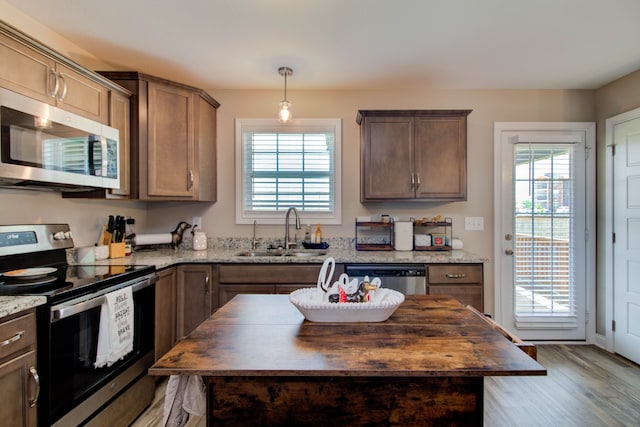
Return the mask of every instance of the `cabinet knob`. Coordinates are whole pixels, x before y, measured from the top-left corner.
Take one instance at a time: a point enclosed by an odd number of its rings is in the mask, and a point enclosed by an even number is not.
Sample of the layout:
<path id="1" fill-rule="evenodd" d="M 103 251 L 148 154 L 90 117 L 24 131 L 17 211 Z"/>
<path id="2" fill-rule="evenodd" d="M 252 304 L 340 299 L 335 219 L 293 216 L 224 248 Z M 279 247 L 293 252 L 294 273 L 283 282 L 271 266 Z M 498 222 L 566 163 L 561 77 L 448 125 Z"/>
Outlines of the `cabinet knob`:
<path id="1" fill-rule="evenodd" d="M 513 255 L 513 250 L 509 249 L 507 249 L 506 251 L 505 249 L 505 254 L 507 255 L 511 255 L 509 256 Z"/>

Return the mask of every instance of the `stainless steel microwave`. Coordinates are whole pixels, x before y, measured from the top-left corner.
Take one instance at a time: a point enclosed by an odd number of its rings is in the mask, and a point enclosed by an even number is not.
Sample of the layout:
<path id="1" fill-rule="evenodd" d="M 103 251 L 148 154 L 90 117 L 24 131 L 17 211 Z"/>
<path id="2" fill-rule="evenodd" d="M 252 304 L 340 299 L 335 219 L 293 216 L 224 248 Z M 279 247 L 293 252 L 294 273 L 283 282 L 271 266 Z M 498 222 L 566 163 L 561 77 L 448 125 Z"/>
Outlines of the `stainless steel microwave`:
<path id="1" fill-rule="evenodd" d="M 67 112 L 59 108 L 10 91 L 0 88 L 0 156 L 0 186 L 9 186 L 27 188 L 54 189 L 69 191 L 81 191 L 98 188 L 120 188 L 119 142 L 119 134 L 118 130 L 89 119 Z"/>

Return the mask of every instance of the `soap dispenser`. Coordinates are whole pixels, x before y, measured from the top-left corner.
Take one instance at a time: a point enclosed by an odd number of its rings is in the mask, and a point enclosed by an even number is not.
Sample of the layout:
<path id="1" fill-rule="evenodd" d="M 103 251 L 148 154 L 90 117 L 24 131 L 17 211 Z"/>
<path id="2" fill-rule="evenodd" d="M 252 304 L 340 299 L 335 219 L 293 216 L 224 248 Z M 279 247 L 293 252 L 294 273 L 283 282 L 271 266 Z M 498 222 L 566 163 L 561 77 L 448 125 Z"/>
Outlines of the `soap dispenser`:
<path id="1" fill-rule="evenodd" d="M 314 241 L 315 244 L 319 244 L 322 243 L 322 234 L 320 224 L 317 224 L 317 227 L 315 232 Z"/>

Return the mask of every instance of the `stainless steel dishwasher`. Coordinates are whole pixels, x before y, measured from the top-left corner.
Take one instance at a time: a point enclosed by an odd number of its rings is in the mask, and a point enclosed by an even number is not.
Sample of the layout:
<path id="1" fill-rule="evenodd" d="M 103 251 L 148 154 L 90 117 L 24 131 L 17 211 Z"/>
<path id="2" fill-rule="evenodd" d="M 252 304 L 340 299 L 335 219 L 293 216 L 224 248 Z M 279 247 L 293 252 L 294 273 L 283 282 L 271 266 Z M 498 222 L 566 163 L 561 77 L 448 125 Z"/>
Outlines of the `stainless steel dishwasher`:
<path id="1" fill-rule="evenodd" d="M 382 283 L 382 287 L 396 290 L 406 295 L 417 294 L 425 295 L 427 293 L 426 280 L 426 270 L 425 265 L 421 264 L 347 264 L 345 267 L 345 273 L 352 279 L 357 277 L 360 282 L 366 275 L 370 278 L 379 277 Z"/>

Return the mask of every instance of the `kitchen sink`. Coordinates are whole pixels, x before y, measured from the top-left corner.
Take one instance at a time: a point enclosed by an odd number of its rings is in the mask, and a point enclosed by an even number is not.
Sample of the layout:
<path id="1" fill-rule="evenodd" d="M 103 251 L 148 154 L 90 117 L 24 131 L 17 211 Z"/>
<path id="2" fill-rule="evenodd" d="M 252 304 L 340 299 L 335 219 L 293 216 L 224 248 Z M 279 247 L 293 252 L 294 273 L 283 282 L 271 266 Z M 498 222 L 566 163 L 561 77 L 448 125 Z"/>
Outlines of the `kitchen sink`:
<path id="1" fill-rule="evenodd" d="M 295 250 L 283 251 L 279 250 L 277 251 L 245 251 L 237 253 L 236 256 L 245 257 L 279 257 L 283 256 L 292 257 L 308 257 L 306 258 L 322 256 L 327 255 L 327 251 L 309 250 Z"/>
<path id="2" fill-rule="evenodd" d="M 283 256 L 285 254 L 281 251 L 246 251 L 238 253 L 237 252 L 236 256 L 247 257 L 262 257 L 266 256 L 273 257 Z"/>

